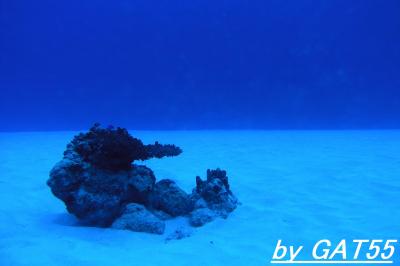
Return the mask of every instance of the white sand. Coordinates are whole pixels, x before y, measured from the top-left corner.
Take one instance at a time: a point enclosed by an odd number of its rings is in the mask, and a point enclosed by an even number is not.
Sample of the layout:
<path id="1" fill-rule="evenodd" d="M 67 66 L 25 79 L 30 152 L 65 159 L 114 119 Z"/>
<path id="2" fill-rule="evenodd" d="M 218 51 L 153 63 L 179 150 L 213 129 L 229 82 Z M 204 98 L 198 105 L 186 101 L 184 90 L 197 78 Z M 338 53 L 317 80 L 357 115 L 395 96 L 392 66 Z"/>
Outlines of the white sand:
<path id="1" fill-rule="evenodd" d="M 154 170 L 157 178 L 173 178 L 188 192 L 195 186 L 195 175 L 205 176 L 206 169 L 220 167 L 228 171 L 232 190 L 243 204 L 227 220 L 219 219 L 194 231 L 190 238 L 165 242 L 166 234 L 162 236 L 124 231 L 76 226 L 74 218 L 67 213 L 62 202 L 55 198 L 46 185 L 49 170 L 62 156 L 62 152 L 75 133 L 71 132 L 53 133 L 0 133 L 0 265 L 199 265 L 268 265 L 278 239 L 291 244 L 311 246 L 317 239 L 326 238 L 333 240 L 359 238 L 398 238 L 400 229 L 400 131 L 199 131 L 177 132 L 130 132 L 148 142 L 158 140 L 164 143 L 173 143 L 182 147 L 184 152 L 181 156 L 159 160 L 152 160 L 144 163 Z M 168 231 L 183 223 L 182 218 L 168 224 Z"/>

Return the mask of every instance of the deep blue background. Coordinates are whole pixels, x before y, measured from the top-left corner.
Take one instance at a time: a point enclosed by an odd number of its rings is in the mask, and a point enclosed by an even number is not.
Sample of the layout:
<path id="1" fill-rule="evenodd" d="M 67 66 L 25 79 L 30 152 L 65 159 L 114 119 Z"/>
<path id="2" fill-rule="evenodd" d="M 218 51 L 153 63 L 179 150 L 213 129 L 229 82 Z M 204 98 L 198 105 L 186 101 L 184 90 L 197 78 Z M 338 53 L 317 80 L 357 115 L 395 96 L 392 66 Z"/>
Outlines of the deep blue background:
<path id="1" fill-rule="evenodd" d="M 264 128 L 400 128 L 400 0 L 229 0 L 223 1 L 189 0 L 107 0 L 54 1 L 0 0 L 0 130 L 42 130 L 87 128 L 94 121 L 142 129 Z"/>

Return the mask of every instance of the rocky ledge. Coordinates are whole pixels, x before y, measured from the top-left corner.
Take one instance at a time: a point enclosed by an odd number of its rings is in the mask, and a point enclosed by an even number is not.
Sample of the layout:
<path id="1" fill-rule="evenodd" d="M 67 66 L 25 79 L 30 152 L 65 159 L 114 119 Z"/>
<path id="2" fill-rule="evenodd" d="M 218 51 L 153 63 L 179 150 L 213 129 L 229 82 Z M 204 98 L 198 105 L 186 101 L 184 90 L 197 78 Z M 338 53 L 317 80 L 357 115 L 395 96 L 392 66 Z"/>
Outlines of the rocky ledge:
<path id="1" fill-rule="evenodd" d="M 68 144 L 62 160 L 54 166 L 50 173 L 50 177 L 47 183 L 53 194 L 64 202 L 68 211 L 73 214 L 85 225 L 116 228 L 148 233 L 163 234 L 166 220 L 179 216 L 186 216 L 189 220 L 189 224 L 195 227 L 201 226 L 219 217 L 226 218 L 237 207 L 238 201 L 230 189 L 227 176 L 224 170 L 207 170 L 207 178 L 203 181 L 200 177 L 196 177 L 196 185 L 191 194 L 186 193 L 171 179 L 163 179 L 157 182 L 153 171 L 148 167 L 134 164 L 133 161 L 170 156 L 177 156 L 183 151 L 175 145 L 163 145 L 157 142 L 153 144 L 146 145 L 140 140 L 131 136 L 126 129 L 110 127 L 102 128 L 99 124 L 95 124 L 88 132 L 79 134 Z"/>

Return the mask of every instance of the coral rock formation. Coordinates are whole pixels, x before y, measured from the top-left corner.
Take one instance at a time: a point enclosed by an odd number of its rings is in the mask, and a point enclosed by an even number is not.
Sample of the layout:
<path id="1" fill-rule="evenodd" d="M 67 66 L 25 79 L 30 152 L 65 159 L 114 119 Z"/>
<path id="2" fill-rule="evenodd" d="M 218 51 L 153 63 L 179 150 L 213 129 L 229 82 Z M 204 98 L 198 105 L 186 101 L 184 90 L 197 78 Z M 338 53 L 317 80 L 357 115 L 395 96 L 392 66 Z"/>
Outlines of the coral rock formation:
<path id="1" fill-rule="evenodd" d="M 88 132 L 79 134 L 68 144 L 62 160 L 54 166 L 50 173 L 50 178 L 47 182 L 53 194 L 64 202 L 68 211 L 76 216 L 85 224 L 106 227 L 110 226 L 121 229 L 159 234 L 164 232 L 165 224 L 164 220 L 179 216 L 188 216 L 190 224 L 194 226 L 200 226 L 218 217 L 225 217 L 237 207 L 237 200 L 229 188 L 228 179 L 224 170 L 207 170 L 207 179 L 204 181 L 196 177 L 196 187 L 190 195 L 180 189 L 174 181 L 167 179 L 157 182 L 152 170 L 146 167 L 133 164 L 134 160 L 141 160 L 179 155 L 182 151 L 179 147 L 172 145 L 163 145 L 158 143 L 147 145 L 143 144 L 141 140 L 134 138 L 124 128 L 102 128 L 99 124 L 95 124 Z"/>
<path id="2" fill-rule="evenodd" d="M 207 178 L 204 182 L 200 177 L 196 176 L 196 187 L 193 191 L 191 197 L 194 202 L 195 210 L 190 214 L 189 221 L 192 226 L 201 226 L 213 220 L 217 217 L 227 218 L 229 213 L 233 211 L 238 206 L 238 200 L 233 194 L 229 187 L 228 178 L 224 170 L 217 169 L 215 170 L 207 170 Z"/>

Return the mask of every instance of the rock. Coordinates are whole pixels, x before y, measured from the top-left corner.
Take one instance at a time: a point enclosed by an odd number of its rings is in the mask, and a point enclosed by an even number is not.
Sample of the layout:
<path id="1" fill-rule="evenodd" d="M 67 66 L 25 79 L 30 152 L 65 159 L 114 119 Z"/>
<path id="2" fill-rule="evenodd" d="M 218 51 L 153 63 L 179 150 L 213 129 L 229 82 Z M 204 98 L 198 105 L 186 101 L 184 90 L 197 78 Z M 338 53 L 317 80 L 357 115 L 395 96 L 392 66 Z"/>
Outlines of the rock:
<path id="1" fill-rule="evenodd" d="M 122 215 L 112 223 L 112 228 L 118 229 L 129 230 L 137 232 L 144 232 L 156 234 L 163 234 L 165 229 L 165 223 L 150 212 L 142 205 L 134 203 L 131 203 L 126 206 L 124 211 Z"/>
<path id="2" fill-rule="evenodd" d="M 73 159 L 66 158 L 59 162 L 54 166 L 50 172 L 50 179 L 46 182 L 51 189 L 53 194 L 65 202 L 71 201 L 73 197 L 73 192 L 77 190 L 86 178 L 85 172 L 87 167 L 81 162 Z"/>
<path id="3" fill-rule="evenodd" d="M 87 191 L 83 189 L 79 189 L 74 195 L 72 199 L 69 203 L 66 203 L 68 211 L 78 217 L 83 224 L 88 225 L 93 225 L 102 227 L 106 227 L 110 225 L 115 218 L 119 216 L 122 208 L 121 202 L 118 196 L 114 196 L 106 193 L 98 194 L 94 194 Z"/>
<path id="4" fill-rule="evenodd" d="M 202 226 L 207 223 L 213 221 L 216 217 L 218 215 L 211 210 L 207 208 L 201 208 L 193 211 L 192 212 L 189 217 L 189 221 L 190 225 L 195 226 L 193 227 L 198 227 Z"/>
<path id="5" fill-rule="evenodd" d="M 153 209 L 160 210 L 174 217 L 181 215 L 185 215 L 189 213 L 193 208 L 193 203 L 191 199 L 188 194 L 178 187 L 175 182 L 169 179 L 165 179 L 156 183 L 152 192 L 149 197 L 148 205 Z"/>
<path id="6" fill-rule="evenodd" d="M 225 171 L 218 169 L 214 170 L 207 170 L 207 178 L 204 182 L 200 177 L 196 177 L 196 187 L 191 194 L 191 198 L 194 203 L 195 212 L 194 210 L 190 217 L 190 223 L 194 226 L 200 226 L 214 219 L 213 216 L 219 216 L 225 218 L 237 207 L 238 203 L 237 198 L 233 195 L 228 182 L 228 178 Z"/>
<path id="7" fill-rule="evenodd" d="M 200 197 L 201 198 L 193 199 L 194 203 L 194 209 L 205 208 L 209 207 L 208 206 L 207 202 L 202 198 Z"/>
<path id="8" fill-rule="evenodd" d="M 156 216 L 160 219 L 163 220 L 167 220 L 173 218 L 172 216 L 160 210 L 152 209 L 150 211 Z"/>
<path id="9" fill-rule="evenodd" d="M 130 175 L 127 183 L 128 185 L 128 192 L 129 198 L 127 201 L 131 202 L 144 203 L 148 201 L 148 196 L 152 190 L 154 186 L 156 178 L 155 177 L 153 171 L 145 166 L 135 166 L 130 173 Z"/>
<path id="10" fill-rule="evenodd" d="M 155 182 L 155 178 L 151 170 L 143 166 L 135 166 L 128 170 L 112 171 L 95 168 L 86 163 L 73 162 L 69 159 L 64 159 L 52 169 L 48 183 L 54 195 L 64 201 L 69 212 L 77 216 L 84 224 L 102 226 L 109 226 L 115 218 L 119 216 L 124 206 L 128 202 L 145 202 Z"/>
<path id="11" fill-rule="evenodd" d="M 218 169 L 214 170 L 207 170 L 207 177 L 206 181 L 202 181 L 200 177 L 196 177 L 196 188 L 193 192 L 192 197 L 198 201 L 201 197 L 207 204 L 208 208 L 215 210 L 224 211 L 228 213 L 233 211 L 236 207 L 238 203 L 237 198 L 233 194 L 229 187 L 228 178 L 225 171 Z"/>
<path id="12" fill-rule="evenodd" d="M 179 227 L 170 234 L 168 236 L 165 240 L 166 240 L 166 242 L 173 240 L 178 240 L 189 237 L 192 235 L 192 231 L 187 228 L 183 227 Z"/>

